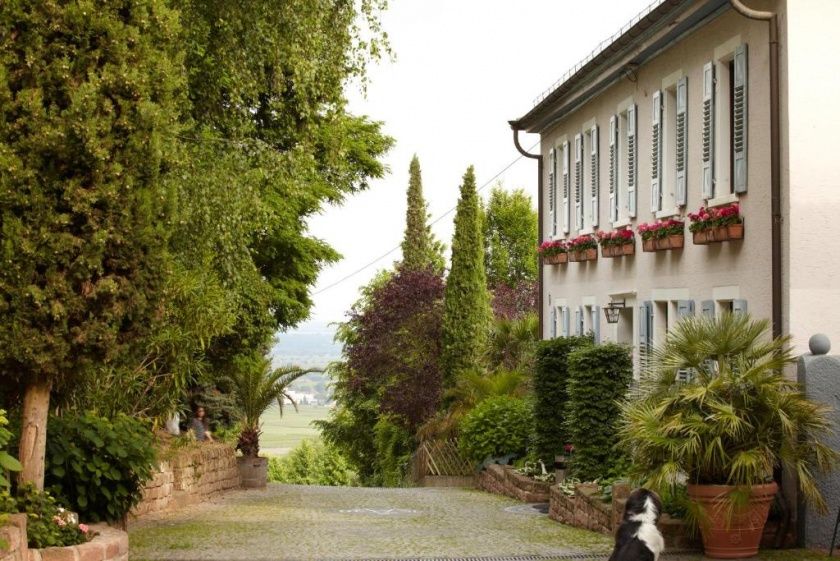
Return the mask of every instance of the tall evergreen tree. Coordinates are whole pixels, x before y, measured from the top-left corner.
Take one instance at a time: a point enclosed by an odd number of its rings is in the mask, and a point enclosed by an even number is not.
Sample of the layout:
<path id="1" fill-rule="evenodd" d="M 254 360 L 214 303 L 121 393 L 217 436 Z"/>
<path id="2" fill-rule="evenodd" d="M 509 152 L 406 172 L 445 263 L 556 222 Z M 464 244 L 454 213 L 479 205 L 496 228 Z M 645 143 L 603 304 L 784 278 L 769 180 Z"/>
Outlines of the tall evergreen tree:
<path id="1" fill-rule="evenodd" d="M 406 227 L 404 239 L 401 245 L 403 258 L 401 266 L 409 270 L 418 270 L 430 268 L 436 271 L 442 271 L 444 267 L 443 246 L 440 242 L 436 240 L 427 221 L 429 217 L 427 206 L 423 196 L 420 164 L 417 155 L 414 155 L 411 161 L 409 171 L 410 175 L 407 196 Z"/>
<path id="2" fill-rule="evenodd" d="M 446 386 L 451 386 L 457 379 L 459 373 L 471 368 L 477 364 L 488 335 L 491 316 L 484 265 L 484 248 L 479 200 L 476 189 L 474 170 L 471 165 L 464 176 L 455 219 L 455 230 L 452 243 L 451 267 L 446 286 L 442 335 L 442 366 Z"/>

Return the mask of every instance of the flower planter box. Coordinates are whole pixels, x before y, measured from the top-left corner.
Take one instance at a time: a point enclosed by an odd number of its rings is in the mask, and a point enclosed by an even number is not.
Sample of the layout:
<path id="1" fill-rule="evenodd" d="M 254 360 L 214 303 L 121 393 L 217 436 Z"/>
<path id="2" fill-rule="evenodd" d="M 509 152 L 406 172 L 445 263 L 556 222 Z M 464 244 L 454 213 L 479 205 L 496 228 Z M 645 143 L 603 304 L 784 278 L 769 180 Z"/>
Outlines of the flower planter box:
<path id="1" fill-rule="evenodd" d="M 674 249 L 680 249 L 684 247 L 684 235 L 672 235 L 667 237 L 650 240 L 643 240 L 643 251 L 648 252 L 664 251 Z"/>
<path id="2" fill-rule="evenodd" d="M 581 261 L 588 261 L 597 260 L 598 254 L 597 248 L 588 248 L 579 253 L 583 255 Z"/>
<path id="3" fill-rule="evenodd" d="M 744 223 L 730 225 L 702 230 L 694 233 L 694 243 L 697 245 L 702 245 L 733 240 L 740 240 L 744 238 Z"/>
<path id="4" fill-rule="evenodd" d="M 628 244 L 606 246 L 602 246 L 601 256 L 605 258 L 610 258 L 619 257 L 627 255 L 635 255 L 635 243 L 626 243 Z"/>
<path id="5" fill-rule="evenodd" d="M 560 254 L 549 255 L 543 257 L 543 263 L 551 265 L 558 264 L 562 264 L 567 262 L 568 256 L 566 253 L 558 253 Z"/>
<path id="6" fill-rule="evenodd" d="M 656 240 L 650 239 L 646 239 L 648 240 L 643 240 L 643 252 L 653 252 L 657 250 L 656 247 Z"/>

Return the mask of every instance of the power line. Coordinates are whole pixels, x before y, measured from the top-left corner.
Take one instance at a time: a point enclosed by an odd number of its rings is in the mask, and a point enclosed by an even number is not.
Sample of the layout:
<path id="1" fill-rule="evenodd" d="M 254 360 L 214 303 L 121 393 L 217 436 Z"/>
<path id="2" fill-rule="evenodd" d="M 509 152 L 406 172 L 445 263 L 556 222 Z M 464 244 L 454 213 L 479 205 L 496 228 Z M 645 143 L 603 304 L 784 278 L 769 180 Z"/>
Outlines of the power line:
<path id="1" fill-rule="evenodd" d="M 374 259 L 366 264 L 327 286 L 313 293 L 312 296 L 316 296 L 339 285 L 379 262 L 400 248 L 400 245 L 396 245 L 385 253 Z M 477 189 L 477 193 L 483 190 L 525 156 L 520 155 L 513 160 Z M 445 212 L 431 222 L 430 225 L 434 225 L 457 209 L 457 205 Z M 539 140 L 527 149 L 529 152 L 539 144 Z"/>

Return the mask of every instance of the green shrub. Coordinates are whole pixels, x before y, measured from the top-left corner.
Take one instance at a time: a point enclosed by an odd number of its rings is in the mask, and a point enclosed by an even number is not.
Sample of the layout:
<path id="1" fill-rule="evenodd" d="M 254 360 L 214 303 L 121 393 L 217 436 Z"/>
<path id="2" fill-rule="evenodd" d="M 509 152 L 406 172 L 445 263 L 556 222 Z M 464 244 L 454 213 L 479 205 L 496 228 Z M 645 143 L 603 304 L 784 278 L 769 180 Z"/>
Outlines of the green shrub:
<path id="1" fill-rule="evenodd" d="M 401 425 L 394 421 L 392 417 L 384 416 L 379 418 L 374 427 L 374 442 L 376 449 L 377 470 L 376 474 L 379 485 L 387 487 L 396 487 L 404 485 L 411 456 L 415 448 L 415 442 L 410 433 Z"/>
<path id="2" fill-rule="evenodd" d="M 15 496 L 10 495 L 7 491 L 0 492 L 0 512 L 9 513 L 21 512 L 27 514 L 27 525 L 28 547 L 33 548 L 60 547 L 80 544 L 90 540 L 95 535 L 83 524 L 79 524 L 71 520 L 68 512 L 56 504 L 56 500 L 49 493 L 35 489 L 30 483 L 19 488 Z"/>
<path id="3" fill-rule="evenodd" d="M 533 379 L 534 403 L 534 417 L 533 454 L 551 467 L 556 456 L 562 454 L 565 446 L 569 441 L 565 428 L 565 413 L 568 396 L 567 389 L 568 368 L 567 363 L 569 353 L 583 346 L 591 345 L 591 338 L 581 336 L 577 337 L 565 337 L 542 341 L 538 345 L 536 353 L 536 361 Z"/>
<path id="4" fill-rule="evenodd" d="M 0 488 L 9 488 L 10 482 L 6 476 L 6 471 L 20 471 L 22 466 L 19 461 L 6 451 L 6 448 L 13 436 L 11 432 L 6 427 L 8 423 L 5 410 L 0 409 Z"/>
<path id="5" fill-rule="evenodd" d="M 120 521 L 140 499 L 143 484 L 150 479 L 155 456 L 152 433 L 143 422 L 122 414 L 110 419 L 88 414 L 50 417 L 47 435 L 46 468 L 46 485 L 59 501 L 78 513 L 83 520 L 96 521 L 105 520 Z"/>
<path id="6" fill-rule="evenodd" d="M 632 377 L 632 358 L 628 347 L 611 343 L 581 347 L 568 355 L 568 401 L 566 409 L 566 432 L 574 449 L 570 467 L 573 476 L 585 481 L 608 477 L 616 463 L 622 461 L 622 454 L 617 450 L 618 436 L 618 422 L 621 415 L 621 407 L 619 401 L 625 399 Z"/>
<path id="7" fill-rule="evenodd" d="M 334 447 L 317 440 L 312 441 L 304 440 L 286 456 L 279 458 L 275 457 L 269 458 L 268 474 L 269 480 L 273 482 L 292 484 L 338 486 L 346 486 L 356 484 L 357 478 L 346 460 Z"/>
<path id="8" fill-rule="evenodd" d="M 533 425 L 533 415 L 531 403 L 524 399 L 507 396 L 499 396 L 486 399 L 465 415 L 460 424 L 459 446 L 466 457 L 477 463 L 492 458 L 512 455 L 520 457 L 526 454 Z"/>

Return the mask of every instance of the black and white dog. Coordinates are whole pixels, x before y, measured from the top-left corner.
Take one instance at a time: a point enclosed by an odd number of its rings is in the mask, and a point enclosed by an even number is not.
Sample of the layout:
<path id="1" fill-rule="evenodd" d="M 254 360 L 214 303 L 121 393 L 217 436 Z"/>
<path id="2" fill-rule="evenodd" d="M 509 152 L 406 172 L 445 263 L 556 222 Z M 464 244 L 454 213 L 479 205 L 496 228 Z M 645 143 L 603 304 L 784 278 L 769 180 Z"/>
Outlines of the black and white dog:
<path id="1" fill-rule="evenodd" d="M 616 534 L 615 547 L 609 561 L 657 561 L 664 548 L 664 539 L 656 525 L 659 519 L 662 508 L 662 503 L 656 494 L 644 488 L 636 490 L 628 497 L 622 522 Z"/>

